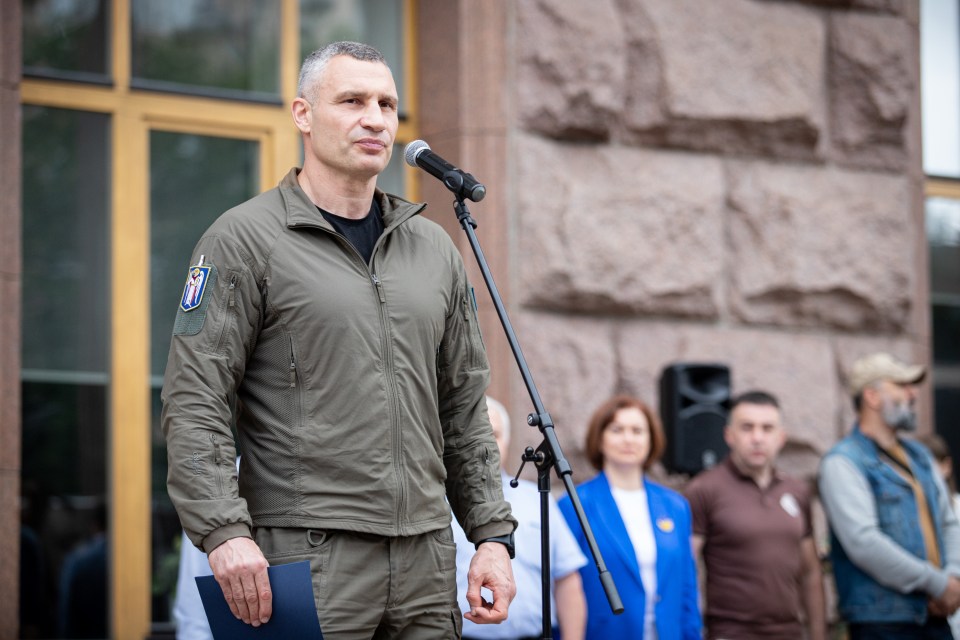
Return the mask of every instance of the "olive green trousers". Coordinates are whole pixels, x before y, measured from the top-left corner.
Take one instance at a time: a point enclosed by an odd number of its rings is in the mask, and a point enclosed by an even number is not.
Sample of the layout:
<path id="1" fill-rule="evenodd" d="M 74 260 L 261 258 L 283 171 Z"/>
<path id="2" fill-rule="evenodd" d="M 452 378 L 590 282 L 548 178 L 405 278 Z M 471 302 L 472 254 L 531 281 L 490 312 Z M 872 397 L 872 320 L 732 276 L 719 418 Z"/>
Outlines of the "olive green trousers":
<path id="1" fill-rule="evenodd" d="M 456 568 L 456 548 L 450 527 L 420 535 L 405 537 L 388 537 L 345 531 L 329 531 L 292 528 L 257 528 L 254 537 L 271 566 L 306 560 L 310 562 L 314 595 L 324 640 L 455 640 L 461 637 L 462 618 L 457 601 Z"/>

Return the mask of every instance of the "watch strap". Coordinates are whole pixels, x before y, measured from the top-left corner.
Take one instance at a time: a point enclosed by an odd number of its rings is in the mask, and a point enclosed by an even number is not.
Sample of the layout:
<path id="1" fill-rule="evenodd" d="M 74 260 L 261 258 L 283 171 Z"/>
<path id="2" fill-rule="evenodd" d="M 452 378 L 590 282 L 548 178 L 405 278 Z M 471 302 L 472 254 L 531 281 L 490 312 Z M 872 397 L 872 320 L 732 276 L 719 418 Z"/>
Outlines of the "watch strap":
<path id="1" fill-rule="evenodd" d="M 509 534 L 486 538 L 476 543 L 475 548 L 478 548 L 482 544 L 488 542 L 496 542 L 504 545 L 507 549 L 511 560 L 515 558 L 515 545 L 514 532 Z"/>

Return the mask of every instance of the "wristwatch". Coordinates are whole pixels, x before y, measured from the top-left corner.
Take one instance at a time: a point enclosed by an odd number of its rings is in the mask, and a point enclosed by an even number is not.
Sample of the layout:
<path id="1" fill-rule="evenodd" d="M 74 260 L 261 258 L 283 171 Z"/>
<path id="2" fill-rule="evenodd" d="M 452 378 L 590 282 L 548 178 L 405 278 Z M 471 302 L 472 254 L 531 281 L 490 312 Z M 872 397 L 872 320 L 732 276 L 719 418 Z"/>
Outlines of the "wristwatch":
<path id="1" fill-rule="evenodd" d="M 509 534 L 487 538 L 476 543 L 475 548 L 478 548 L 482 544 L 488 542 L 495 542 L 503 544 L 507 548 L 509 556 L 511 560 L 515 558 L 515 537 L 513 531 Z"/>

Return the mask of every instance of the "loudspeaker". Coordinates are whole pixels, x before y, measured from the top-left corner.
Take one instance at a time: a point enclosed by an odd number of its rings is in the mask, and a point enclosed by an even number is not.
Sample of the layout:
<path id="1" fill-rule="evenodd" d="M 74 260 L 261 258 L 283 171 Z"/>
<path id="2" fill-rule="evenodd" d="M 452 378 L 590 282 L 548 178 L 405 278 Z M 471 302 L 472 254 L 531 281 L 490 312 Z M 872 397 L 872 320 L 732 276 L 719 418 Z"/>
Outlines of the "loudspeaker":
<path id="1" fill-rule="evenodd" d="M 727 422 L 731 398 L 729 367 L 723 364 L 675 363 L 664 368 L 659 381 L 661 419 L 666 437 L 666 446 L 663 462 L 669 471 L 694 475 L 713 466 L 727 455 L 728 449 L 723 436 L 723 431 Z"/>

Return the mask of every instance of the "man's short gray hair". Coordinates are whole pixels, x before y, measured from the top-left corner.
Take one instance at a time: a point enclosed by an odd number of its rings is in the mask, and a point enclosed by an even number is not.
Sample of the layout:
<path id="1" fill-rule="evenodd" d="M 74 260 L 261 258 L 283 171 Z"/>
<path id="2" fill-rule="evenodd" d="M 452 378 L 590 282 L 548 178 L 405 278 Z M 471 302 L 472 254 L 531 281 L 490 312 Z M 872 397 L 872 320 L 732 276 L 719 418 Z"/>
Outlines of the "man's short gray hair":
<path id="1" fill-rule="evenodd" d="M 388 66 L 386 60 L 381 52 L 372 46 L 363 43 L 348 41 L 339 41 L 327 45 L 311 53 L 304 61 L 301 67 L 298 84 L 297 95 L 305 99 L 312 104 L 315 98 L 315 90 L 329 61 L 336 56 L 345 55 L 361 61 L 382 63 Z"/>
<path id="2" fill-rule="evenodd" d="M 511 433 L 511 424 L 509 414 L 506 408 L 503 404 L 487 395 L 486 399 L 488 410 L 496 411 L 500 416 L 503 427 L 503 435 L 504 439 L 509 441 Z"/>

